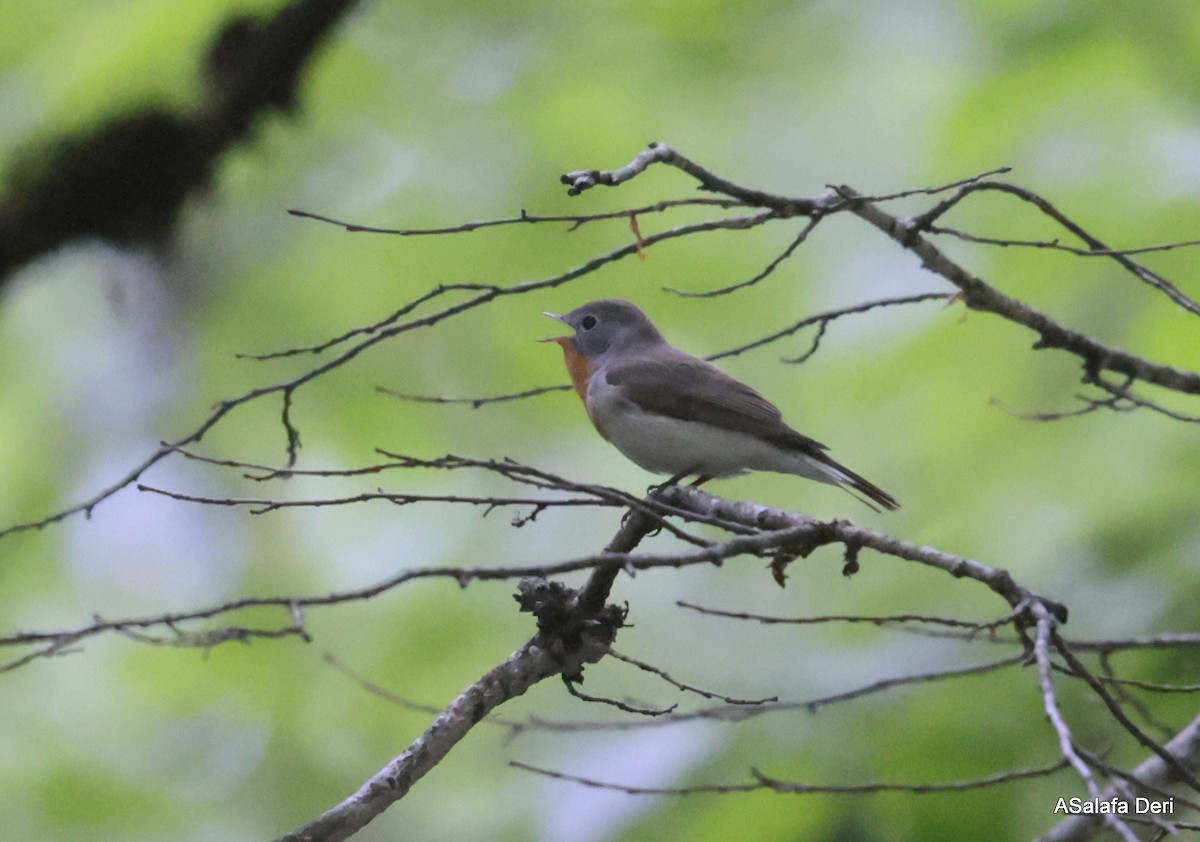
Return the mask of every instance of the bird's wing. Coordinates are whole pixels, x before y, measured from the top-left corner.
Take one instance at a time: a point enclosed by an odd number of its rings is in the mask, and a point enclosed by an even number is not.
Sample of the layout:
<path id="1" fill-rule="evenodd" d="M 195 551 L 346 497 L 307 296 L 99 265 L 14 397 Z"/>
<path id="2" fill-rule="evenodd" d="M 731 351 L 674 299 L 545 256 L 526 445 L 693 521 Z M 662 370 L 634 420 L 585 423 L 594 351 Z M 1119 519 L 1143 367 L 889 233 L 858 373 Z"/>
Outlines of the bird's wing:
<path id="1" fill-rule="evenodd" d="M 705 361 L 668 346 L 658 346 L 653 356 L 637 356 L 612 364 L 606 372 L 606 382 L 620 389 L 624 396 L 647 410 L 671 417 L 702 422 L 719 428 L 744 432 L 784 446 L 815 454 L 828 448 L 822 444 L 793 430 L 784 423 L 779 409 L 750 387 L 731 377 Z"/>

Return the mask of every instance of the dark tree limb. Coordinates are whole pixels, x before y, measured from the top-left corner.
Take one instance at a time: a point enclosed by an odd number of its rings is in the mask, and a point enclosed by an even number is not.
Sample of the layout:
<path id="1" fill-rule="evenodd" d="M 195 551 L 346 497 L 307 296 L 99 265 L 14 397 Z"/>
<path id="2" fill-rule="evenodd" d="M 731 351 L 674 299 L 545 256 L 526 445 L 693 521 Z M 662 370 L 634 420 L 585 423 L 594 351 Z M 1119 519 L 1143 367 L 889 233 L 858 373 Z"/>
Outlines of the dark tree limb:
<path id="1" fill-rule="evenodd" d="M 203 64 L 200 102 L 188 110 L 173 110 L 152 104 L 117 116 L 95 129 L 38 141 L 11 170 L 14 175 L 10 188 L 0 199 L 0 286 L 21 265 L 78 237 L 95 237 L 120 245 L 160 248 L 170 242 L 178 216 L 188 199 L 201 194 L 209 185 L 224 153 L 251 138 L 259 118 L 273 112 L 292 113 L 298 108 L 298 91 L 305 71 L 320 46 L 357 0 L 293 0 L 268 20 L 238 14 L 228 21 L 209 46 Z"/>

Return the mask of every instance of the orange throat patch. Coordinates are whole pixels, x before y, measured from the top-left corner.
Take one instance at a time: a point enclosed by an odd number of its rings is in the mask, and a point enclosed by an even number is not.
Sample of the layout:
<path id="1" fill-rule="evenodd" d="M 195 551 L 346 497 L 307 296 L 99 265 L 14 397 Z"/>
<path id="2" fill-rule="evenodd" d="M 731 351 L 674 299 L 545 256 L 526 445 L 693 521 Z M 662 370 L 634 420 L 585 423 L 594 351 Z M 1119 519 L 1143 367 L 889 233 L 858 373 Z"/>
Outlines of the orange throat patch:
<path id="1" fill-rule="evenodd" d="M 554 337 L 541 341 L 557 343 L 563 351 L 564 361 L 574 389 L 581 399 L 593 425 L 603 438 L 608 440 L 608 436 L 592 414 L 587 398 L 588 390 L 588 383 L 591 371 L 589 361 L 577 352 L 572 337 Z"/>

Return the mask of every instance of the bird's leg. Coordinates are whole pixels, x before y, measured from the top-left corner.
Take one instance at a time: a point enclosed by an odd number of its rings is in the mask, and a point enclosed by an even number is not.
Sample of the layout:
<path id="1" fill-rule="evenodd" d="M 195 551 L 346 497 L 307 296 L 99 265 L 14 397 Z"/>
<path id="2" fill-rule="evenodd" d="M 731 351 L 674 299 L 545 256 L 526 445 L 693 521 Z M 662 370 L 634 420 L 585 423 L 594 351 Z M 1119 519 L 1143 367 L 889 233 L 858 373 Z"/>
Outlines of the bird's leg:
<path id="1" fill-rule="evenodd" d="M 647 497 L 653 496 L 664 489 L 677 484 L 686 477 L 696 472 L 697 467 L 691 467 L 673 475 L 662 483 L 650 485 L 647 489 Z M 622 525 L 633 514 L 633 510 L 629 510 L 622 516 Z M 710 478 L 701 476 L 697 481 L 705 481 Z M 651 534 L 655 534 L 658 530 L 657 529 Z"/>
<path id="2" fill-rule="evenodd" d="M 671 486 L 675 485 L 688 476 L 696 472 L 697 467 L 690 467 L 673 475 L 662 483 L 650 485 L 647 489 L 647 495 L 651 495 Z M 697 481 L 709 479 L 706 477 L 700 477 Z"/>
<path id="3" fill-rule="evenodd" d="M 691 484 L 690 482 L 690 487 L 697 488 L 701 485 L 711 480 L 714 477 L 707 475 L 699 475 Z"/>

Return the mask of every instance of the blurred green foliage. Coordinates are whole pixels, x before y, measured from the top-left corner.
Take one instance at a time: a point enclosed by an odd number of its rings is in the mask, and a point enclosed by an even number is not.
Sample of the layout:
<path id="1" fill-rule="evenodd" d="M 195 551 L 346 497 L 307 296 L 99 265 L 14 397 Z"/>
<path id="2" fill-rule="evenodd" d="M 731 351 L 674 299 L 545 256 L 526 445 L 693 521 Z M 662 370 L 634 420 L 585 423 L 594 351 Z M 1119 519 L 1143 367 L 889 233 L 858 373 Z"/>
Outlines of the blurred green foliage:
<path id="1" fill-rule="evenodd" d="M 1000 165 L 1115 248 L 1195 239 L 1200 219 L 1200 7 L 1192 2 L 816 2 L 628 2 L 601 3 L 366 3 L 312 64 L 298 116 L 264 123 L 255 142 L 225 157 L 212 193 L 191 203 L 174 251 L 160 260 L 84 244 L 25 268 L 0 300 L 0 526 L 44 516 L 112 484 L 158 444 L 196 428 L 215 402 L 302 372 L 313 356 L 254 363 L 234 356 L 309 345 L 377 321 L 438 283 L 497 283 L 548 277 L 629 242 L 627 223 L 502 228 L 451 237 L 407 238 L 354 234 L 285 214 L 292 206 L 375 226 L 440 226 L 501 216 L 603 211 L 695 193 L 687 177 L 661 167 L 620 188 L 568 198 L 556 177 L 569 169 L 622 166 L 651 139 L 665 141 L 734 182 L 804 196 L 841 182 L 872 194 L 947 182 Z M 834 323 L 819 354 L 800 368 L 776 363 L 807 348 L 805 335 L 722 364 L 777 401 L 793 424 L 900 498 L 906 508 L 883 519 L 831 490 L 783 477 L 744 477 L 712 487 L 718 493 L 860 522 L 1008 569 L 1025 585 L 1071 605 L 1070 633 L 1082 638 L 1196 630 L 1199 454 L 1194 427 L 1140 411 L 1036 424 L 1007 412 L 1071 409 L 1079 375 L 1075 359 L 1029 349 L 1031 334 L 989 316 L 933 304 Z M 364 677 L 404 697 L 440 707 L 532 632 L 502 584 L 425 583 L 308 616 L 313 644 L 287 639 L 198 650 L 150 647 L 114 636 L 0 676 L 0 804 L 15 840 L 264 840 L 290 830 L 344 797 L 424 729 L 430 717 L 375 697 L 321 659 L 327 649 Z M 889 691 L 826 709 L 640 731 L 554 734 L 481 727 L 405 799 L 357 839 L 793 840 L 1026 839 L 1053 825 L 1053 800 L 1080 789 L 1069 775 L 955 795 L 638 797 L 601 793 L 507 768 L 511 758 L 634 786 L 749 781 L 750 769 L 807 783 L 940 782 L 1053 763 L 1057 752 L 1031 669 Z M 370 465 L 376 446 L 416 455 L 510 456 L 558 473 L 639 491 L 650 479 L 595 437 L 570 394 L 475 409 L 401 403 L 374 390 L 479 397 L 563 381 L 557 349 L 533 344 L 556 328 L 539 314 L 614 295 L 636 299 L 680 347 L 706 355 L 748 341 L 820 310 L 886 295 L 944 288 L 909 255 L 853 219 L 831 219 L 765 283 L 716 302 L 675 297 L 661 287 L 707 290 L 751 277 L 777 255 L 798 229 L 784 226 L 670 242 L 555 290 L 507 300 L 386 343 L 296 393 L 293 417 L 303 436 L 302 467 Z M 2 633 L 194 608 L 245 595 L 306 594 L 364 586 L 410 566 L 548 563 L 597 551 L 617 525 L 615 511 L 549 512 L 518 530 L 505 512 L 372 505 L 251 515 L 244 509 L 202 509 L 126 491 L 83 518 L 0 541 Z M 674 600 L 783 615 L 921 612 L 990 620 L 1005 608 L 981 587 L 868 553 L 850 582 L 831 549 L 794 565 L 782 592 L 756 561 L 621 580 L 616 596 L 632 608 L 618 647 L 691 683 L 732 694 L 812 699 L 888 677 L 999 658 L 998 646 L 933 640 L 888 628 L 756 627 L 682 612 Z M 96 3 L 7 0 L 0 40 L 0 179 L 11 178 L 17 153 L 140 104 L 189 105 L 206 42 L 231 12 L 274 10 L 277 2 L 148 0 Z M 945 249 L 995 285 L 1112 344 L 1192 370 L 1200 366 L 1195 320 L 1103 260 L 947 242 Z M 429 472 L 265 486 L 177 459 L 147 474 L 149 485 L 217 496 L 331 497 L 375 489 L 483 494 L 504 488 L 493 477 Z M 221 457 L 279 465 L 285 445 L 277 401 L 239 408 L 197 448 Z M 947 224 L 989 236 L 1029 239 L 1062 236 L 1015 199 L 991 196 L 964 205 Z M 1084 742 L 1129 765 L 1141 759 L 1090 694 L 1062 680 L 1063 702 Z M 588 692 L 669 705 L 676 691 L 614 663 L 588 671 Z M 612 719 L 548 682 L 501 712 L 507 718 Z M 1123 673 L 1163 682 L 1196 683 L 1194 653 L 1119 655 Z M 1191 251 L 1146 257 L 1194 297 L 1200 294 Z M 1147 696 L 1162 721 L 1177 728 L 1195 715 L 1194 700 Z M 644 234 L 706 214 L 641 218 Z M 288 619 L 257 612 L 238 621 L 266 625 Z"/>

